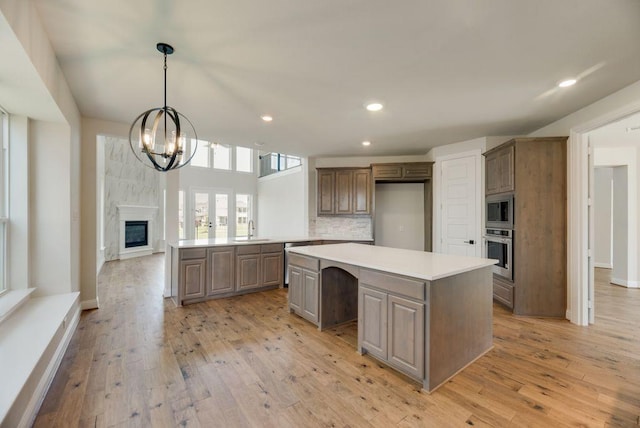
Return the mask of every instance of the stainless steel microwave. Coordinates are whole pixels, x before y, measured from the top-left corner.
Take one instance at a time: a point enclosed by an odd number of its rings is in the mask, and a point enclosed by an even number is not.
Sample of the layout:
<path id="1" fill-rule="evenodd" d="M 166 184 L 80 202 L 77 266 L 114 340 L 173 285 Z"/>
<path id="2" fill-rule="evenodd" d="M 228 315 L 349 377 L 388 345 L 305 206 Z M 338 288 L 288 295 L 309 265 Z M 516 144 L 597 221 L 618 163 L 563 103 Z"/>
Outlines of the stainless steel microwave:
<path id="1" fill-rule="evenodd" d="M 492 195 L 486 197 L 486 227 L 491 228 L 513 229 L 514 223 L 514 198 L 513 194 L 503 194 L 501 195 Z"/>

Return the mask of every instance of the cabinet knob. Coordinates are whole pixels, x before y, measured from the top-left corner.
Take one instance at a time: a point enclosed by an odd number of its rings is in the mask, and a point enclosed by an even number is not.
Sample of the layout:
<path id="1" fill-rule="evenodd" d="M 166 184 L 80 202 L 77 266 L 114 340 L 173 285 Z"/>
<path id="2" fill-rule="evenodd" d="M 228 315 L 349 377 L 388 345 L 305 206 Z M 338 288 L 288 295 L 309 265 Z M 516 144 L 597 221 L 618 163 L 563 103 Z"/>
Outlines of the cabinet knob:
<path id="1" fill-rule="evenodd" d="M 464 243 L 467 243 L 473 245 L 475 244 L 475 241 L 474 240 L 470 240 L 468 241 L 464 241 Z"/>

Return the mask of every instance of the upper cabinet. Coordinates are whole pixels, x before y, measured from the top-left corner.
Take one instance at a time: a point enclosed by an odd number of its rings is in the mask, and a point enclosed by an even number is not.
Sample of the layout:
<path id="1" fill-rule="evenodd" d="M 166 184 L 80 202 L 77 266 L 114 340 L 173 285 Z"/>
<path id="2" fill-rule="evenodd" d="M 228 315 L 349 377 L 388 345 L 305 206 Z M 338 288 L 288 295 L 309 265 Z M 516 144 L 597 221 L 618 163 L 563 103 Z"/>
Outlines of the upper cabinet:
<path id="1" fill-rule="evenodd" d="M 371 170 L 368 168 L 317 168 L 317 175 L 318 179 L 317 210 L 317 215 L 370 215 L 371 211 L 371 196 L 372 192 L 371 183 Z"/>
<path id="2" fill-rule="evenodd" d="M 391 181 L 395 182 L 404 181 L 423 181 L 432 177 L 432 162 L 411 162 L 407 163 L 372 164 L 372 173 L 375 181 Z"/>
<path id="3" fill-rule="evenodd" d="M 512 192 L 515 190 L 514 181 L 514 144 L 507 144 L 486 153 L 486 195 L 496 194 L 506 192 Z"/>

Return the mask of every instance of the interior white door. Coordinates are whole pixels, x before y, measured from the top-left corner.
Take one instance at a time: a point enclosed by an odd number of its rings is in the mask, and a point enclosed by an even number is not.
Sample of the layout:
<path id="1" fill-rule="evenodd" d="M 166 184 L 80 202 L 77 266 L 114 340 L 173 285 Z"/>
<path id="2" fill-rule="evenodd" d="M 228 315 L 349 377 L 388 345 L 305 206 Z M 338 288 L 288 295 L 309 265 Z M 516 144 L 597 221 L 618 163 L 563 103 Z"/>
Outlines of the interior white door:
<path id="1" fill-rule="evenodd" d="M 441 164 L 441 251 L 446 254 L 469 256 L 481 256 L 481 247 L 478 215 L 480 215 L 479 204 L 480 199 L 477 172 L 477 156 L 472 155 L 453 159 L 443 160 Z"/>

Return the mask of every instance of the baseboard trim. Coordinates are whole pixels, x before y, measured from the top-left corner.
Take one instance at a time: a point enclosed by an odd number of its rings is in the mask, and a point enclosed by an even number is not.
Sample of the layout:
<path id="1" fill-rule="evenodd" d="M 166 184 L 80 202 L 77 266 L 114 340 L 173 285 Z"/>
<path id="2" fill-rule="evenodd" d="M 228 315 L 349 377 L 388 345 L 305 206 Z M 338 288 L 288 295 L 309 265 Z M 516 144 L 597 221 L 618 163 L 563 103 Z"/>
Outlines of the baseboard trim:
<path id="1" fill-rule="evenodd" d="M 625 280 L 617 278 L 611 278 L 610 282 L 615 285 L 622 286 L 628 288 L 640 288 L 640 283 L 639 281 L 631 280 Z"/>
<path id="2" fill-rule="evenodd" d="M 99 309 L 99 304 L 97 296 L 96 299 L 87 300 L 80 302 L 80 309 L 84 311 L 84 310 Z"/>
<path id="3" fill-rule="evenodd" d="M 594 262 L 594 267 L 597 268 L 612 269 L 612 267 L 611 263 L 604 263 Z"/>
<path id="4" fill-rule="evenodd" d="M 80 306 L 76 305 L 72 320 L 56 350 L 54 355 L 40 380 L 36 389 L 24 412 L 19 425 L 20 428 L 25 427 L 25 428 L 33 426 L 39 410 L 44 400 L 54 378 L 61 363 L 67 349 L 79 323 L 80 315 Z"/>

